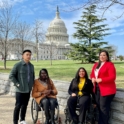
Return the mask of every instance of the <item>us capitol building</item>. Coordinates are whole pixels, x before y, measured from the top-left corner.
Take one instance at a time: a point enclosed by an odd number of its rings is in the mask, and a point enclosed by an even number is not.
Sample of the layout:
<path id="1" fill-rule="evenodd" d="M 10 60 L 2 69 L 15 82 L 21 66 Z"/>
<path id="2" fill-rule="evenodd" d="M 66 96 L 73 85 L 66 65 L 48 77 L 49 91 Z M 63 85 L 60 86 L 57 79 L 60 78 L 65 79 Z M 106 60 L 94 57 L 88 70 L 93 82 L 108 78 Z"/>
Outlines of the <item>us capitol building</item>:
<path id="1" fill-rule="evenodd" d="M 46 40 L 42 43 L 37 44 L 38 46 L 38 59 L 41 60 L 54 59 L 58 60 L 59 58 L 59 60 L 64 59 L 69 59 L 65 56 L 65 52 L 66 54 L 70 49 L 69 39 L 69 35 L 67 33 L 67 29 L 64 22 L 61 19 L 59 14 L 59 10 L 57 6 L 57 8 L 56 15 L 54 19 L 53 19 L 49 25 L 49 27 L 48 27 L 45 39 Z M 20 43 L 15 41 L 12 45 L 12 47 L 7 58 L 8 59 L 10 60 L 15 59 L 20 59 L 21 57 L 20 53 L 18 52 L 21 47 L 20 48 Z M 32 59 L 35 59 L 36 57 L 36 43 L 32 42 L 28 42 L 30 41 L 26 42 L 25 41 L 25 45 L 24 49 L 30 49 L 32 52 Z M 14 49 L 17 48 L 16 50 Z"/>

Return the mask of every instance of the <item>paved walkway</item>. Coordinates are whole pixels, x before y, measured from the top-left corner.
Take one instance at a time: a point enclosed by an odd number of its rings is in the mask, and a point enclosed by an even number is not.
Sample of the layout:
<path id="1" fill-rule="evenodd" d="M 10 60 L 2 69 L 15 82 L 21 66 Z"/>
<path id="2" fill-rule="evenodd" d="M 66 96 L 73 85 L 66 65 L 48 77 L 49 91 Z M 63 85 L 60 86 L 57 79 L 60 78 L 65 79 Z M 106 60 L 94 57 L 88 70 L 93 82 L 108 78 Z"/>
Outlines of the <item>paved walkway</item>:
<path id="1" fill-rule="evenodd" d="M 13 97 L 6 95 L 1 95 L 0 98 L 0 124 L 13 124 L 12 121 L 13 116 L 13 112 L 15 101 L 14 97 Z M 27 111 L 26 120 L 27 124 L 33 124 L 33 122 L 31 116 L 31 107 L 30 106 L 31 102 L 30 101 L 28 107 Z M 64 112 L 60 112 L 60 116 L 64 122 L 64 116 L 63 113 Z M 64 123 L 63 121 L 62 124 L 64 124 Z"/>

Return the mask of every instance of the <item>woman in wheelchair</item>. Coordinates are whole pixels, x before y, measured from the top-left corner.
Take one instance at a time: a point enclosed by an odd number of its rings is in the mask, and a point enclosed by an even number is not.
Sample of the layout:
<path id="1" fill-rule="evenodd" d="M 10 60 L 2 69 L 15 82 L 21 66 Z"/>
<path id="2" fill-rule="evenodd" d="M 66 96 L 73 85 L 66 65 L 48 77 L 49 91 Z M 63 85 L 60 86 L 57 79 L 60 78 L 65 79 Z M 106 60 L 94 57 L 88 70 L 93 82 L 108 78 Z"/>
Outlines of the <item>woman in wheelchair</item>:
<path id="1" fill-rule="evenodd" d="M 69 111 L 70 116 L 73 121 L 72 123 L 75 124 L 83 124 L 84 120 L 85 122 L 85 117 L 86 111 L 90 105 L 91 100 L 91 96 L 93 89 L 93 85 L 91 81 L 88 77 L 88 75 L 85 69 L 86 68 L 80 67 L 82 68 L 79 68 L 74 79 L 72 81 L 69 87 L 68 92 L 70 95 L 70 96 L 67 103 Z M 79 104 L 79 116 L 77 116 L 76 111 L 77 101 Z"/>
<path id="2" fill-rule="evenodd" d="M 57 98 L 56 100 L 57 91 L 52 81 L 49 77 L 48 71 L 45 69 L 41 69 L 39 73 L 39 78 L 35 80 L 35 81 L 32 92 L 32 97 L 35 98 L 36 102 L 41 106 L 42 106 L 45 112 L 45 115 L 46 119 L 45 124 L 55 124 L 54 120 L 55 108 L 57 104 Z"/>

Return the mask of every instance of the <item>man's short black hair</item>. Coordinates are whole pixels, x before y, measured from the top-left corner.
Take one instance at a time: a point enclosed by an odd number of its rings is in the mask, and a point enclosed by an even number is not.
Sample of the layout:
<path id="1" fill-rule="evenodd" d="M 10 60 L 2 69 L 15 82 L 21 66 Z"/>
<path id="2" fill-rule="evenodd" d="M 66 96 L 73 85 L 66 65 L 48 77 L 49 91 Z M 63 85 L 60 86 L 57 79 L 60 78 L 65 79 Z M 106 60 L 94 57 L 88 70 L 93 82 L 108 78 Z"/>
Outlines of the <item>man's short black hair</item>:
<path id="1" fill-rule="evenodd" d="M 26 52 L 32 53 L 31 50 L 27 50 L 29 49 L 25 50 L 24 50 L 22 54 L 22 55 Z"/>

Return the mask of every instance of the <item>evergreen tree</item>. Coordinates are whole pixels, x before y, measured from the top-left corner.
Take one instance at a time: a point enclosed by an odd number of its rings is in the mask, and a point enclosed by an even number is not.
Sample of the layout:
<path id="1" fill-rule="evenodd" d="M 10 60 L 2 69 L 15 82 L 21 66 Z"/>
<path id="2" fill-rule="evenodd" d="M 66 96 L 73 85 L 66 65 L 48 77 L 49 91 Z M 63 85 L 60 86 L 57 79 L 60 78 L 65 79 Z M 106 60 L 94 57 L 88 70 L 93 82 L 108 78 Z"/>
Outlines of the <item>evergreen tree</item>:
<path id="1" fill-rule="evenodd" d="M 85 9 L 85 12 L 84 10 L 82 17 L 81 15 L 81 20 L 77 21 L 79 22 L 75 22 L 73 23 L 77 26 L 75 27 L 77 31 L 73 35 L 75 39 L 76 37 L 79 41 L 79 43 L 73 44 L 71 44 L 72 48 L 72 49 L 68 55 L 68 56 L 74 60 L 80 60 L 85 63 L 88 62 L 88 63 L 93 62 L 98 59 L 98 53 L 99 53 L 101 49 L 105 49 L 111 51 L 112 53 L 112 48 L 106 44 L 108 44 L 108 43 L 103 41 L 103 37 L 107 35 L 109 35 L 110 34 L 105 32 L 109 30 L 109 28 L 105 28 L 108 26 L 105 24 L 100 24 L 106 20 L 105 18 L 99 18 L 96 14 L 96 7 L 97 6 L 93 5 Z"/>

